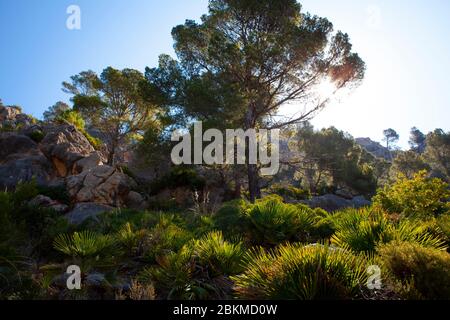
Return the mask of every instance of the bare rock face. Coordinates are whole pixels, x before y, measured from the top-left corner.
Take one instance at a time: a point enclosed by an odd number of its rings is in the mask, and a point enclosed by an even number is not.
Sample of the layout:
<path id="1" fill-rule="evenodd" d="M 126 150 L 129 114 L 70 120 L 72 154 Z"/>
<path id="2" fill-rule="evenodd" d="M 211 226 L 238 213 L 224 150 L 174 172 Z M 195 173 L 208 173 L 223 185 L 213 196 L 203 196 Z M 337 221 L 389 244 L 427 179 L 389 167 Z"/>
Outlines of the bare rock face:
<path id="1" fill-rule="evenodd" d="M 392 155 L 390 151 L 379 143 L 371 140 L 370 138 L 356 138 L 355 140 L 357 144 L 358 144 L 368 152 L 374 156 L 378 158 L 382 158 L 386 160 L 392 160 Z"/>
<path id="2" fill-rule="evenodd" d="M 72 172 L 74 174 L 79 174 L 83 172 L 94 168 L 98 166 L 102 166 L 106 161 L 100 152 L 96 151 L 92 153 L 92 154 L 85 158 L 83 158 L 77 161 L 74 166 Z"/>
<path id="3" fill-rule="evenodd" d="M 0 122 L 9 121 L 15 121 L 17 115 L 21 114 L 21 112 L 20 108 L 16 107 L 6 106 L 0 105 Z"/>
<path id="4" fill-rule="evenodd" d="M 21 181 L 23 182 L 30 181 L 34 176 L 39 184 L 46 184 L 50 181 L 55 178 L 54 170 L 51 163 L 42 153 L 35 142 L 26 136 L 13 133 L 0 133 L 0 189 L 12 189 Z"/>
<path id="5" fill-rule="evenodd" d="M 0 128 L 8 130 L 14 130 L 18 131 L 18 129 L 22 130 L 28 127 L 32 126 L 35 121 L 32 117 L 22 113 L 20 107 L 14 106 L 3 106 L 0 102 Z"/>
<path id="6" fill-rule="evenodd" d="M 74 168 L 77 161 L 87 157 L 96 150 L 94 149 L 85 136 L 73 126 L 69 125 L 62 125 L 51 128 L 42 141 L 40 147 L 41 151 L 52 161 L 60 177 L 65 177 L 77 171 Z"/>
<path id="7" fill-rule="evenodd" d="M 68 191 L 74 202 L 80 203 L 87 202 L 92 202 L 111 206 L 120 207 L 124 206 L 128 201 L 128 197 L 131 191 L 136 185 L 132 179 L 118 170 L 112 167 L 104 165 L 95 167 L 89 170 L 85 171 L 78 175 L 71 176 L 66 179 L 66 184 Z"/>

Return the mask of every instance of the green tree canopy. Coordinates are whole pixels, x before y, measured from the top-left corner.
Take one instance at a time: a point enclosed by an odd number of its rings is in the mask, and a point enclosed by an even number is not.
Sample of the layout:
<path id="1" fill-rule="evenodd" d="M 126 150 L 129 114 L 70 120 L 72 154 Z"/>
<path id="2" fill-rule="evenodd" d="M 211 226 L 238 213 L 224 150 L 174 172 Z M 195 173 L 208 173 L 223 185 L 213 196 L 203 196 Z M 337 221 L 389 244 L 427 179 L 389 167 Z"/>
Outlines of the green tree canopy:
<path id="1" fill-rule="evenodd" d="M 50 106 L 48 110 L 44 112 L 43 116 L 45 121 L 53 121 L 63 114 L 65 112 L 71 109 L 70 106 L 63 102 L 59 101 L 51 107 Z"/>
<path id="2" fill-rule="evenodd" d="M 189 20 L 173 29 L 174 47 L 180 62 L 171 61 L 165 58 L 158 69 L 148 70 L 147 77 L 152 83 L 163 87 L 161 91 L 166 92 L 171 104 L 193 117 L 202 119 L 224 117 L 227 123 L 231 122 L 246 129 L 262 127 L 267 128 L 281 128 L 287 125 L 302 122 L 312 117 L 325 106 L 329 98 L 318 95 L 320 85 L 325 82 L 333 83 L 336 90 L 358 83 L 364 78 L 365 64 L 356 53 L 353 53 L 348 34 L 340 32 L 334 32 L 332 23 L 325 19 L 302 12 L 301 5 L 294 0 L 282 0 L 278 1 L 262 0 L 239 1 L 235 0 L 209 0 L 209 13 L 202 17 L 201 23 Z M 248 165 L 248 173 L 250 196 L 252 200 L 259 195 L 258 176 L 258 169 L 256 165 Z M 279 114 L 280 107 L 286 104 L 295 102 L 298 107 L 296 114 L 288 117 Z"/>
<path id="3" fill-rule="evenodd" d="M 141 72 L 131 69 L 117 70 L 108 66 L 99 76 L 92 71 L 86 71 L 72 77 L 70 82 L 63 82 L 64 91 L 73 95 L 72 100 L 74 104 L 74 109 L 82 114 L 88 126 L 100 130 L 108 147 L 108 163 L 113 164 L 118 147 L 123 142 L 142 134 L 153 126 L 158 126 L 158 115 L 161 110 L 158 105 L 156 95 L 154 101 L 149 93 L 149 86 Z"/>
<path id="4" fill-rule="evenodd" d="M 436 129 L 435 131 L 428 134 L 426 141 L 426 148 L 424 156 L 426 160 L 430 165 L 435 172 L 437 174 L 448 181 L 450 181 L 450 132 L 445 132 L 441 129 Z"/>

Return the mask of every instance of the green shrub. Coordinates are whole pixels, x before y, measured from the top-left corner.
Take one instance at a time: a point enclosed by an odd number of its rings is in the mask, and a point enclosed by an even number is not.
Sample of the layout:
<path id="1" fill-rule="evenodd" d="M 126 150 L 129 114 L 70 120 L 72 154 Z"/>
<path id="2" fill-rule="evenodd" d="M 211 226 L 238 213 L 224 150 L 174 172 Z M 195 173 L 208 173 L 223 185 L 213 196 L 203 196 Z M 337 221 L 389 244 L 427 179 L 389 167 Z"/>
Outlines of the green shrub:
<path id="1" fill-rule="evenodd" d="M 85 122 L 81 114 L 75 110 L 69 109 L 59 114 L 59 115 L 55 120 L 58 122 L 63 122 L 61 123 L 67 122 L 71 124 L 77 128 L 79 130 L 84 130 L 85 126 Z"/>
<path id="2" fill-rule="evenodd" d="M 12 228 L 11 216 L 14 210 L 13 200 L 10 193 L 5 192 L 0 192 L 0 243 L 1 243 L 9 238 L 9 233 Z"/>
<path id="3" fill-rule="evenodd" d="M 31 139 L 37 143 L 39 143 L 44 139 L 45 135 L 41 130 L 37 130 L 32 132 L 28 135 L 30 139 Z"/>
<path id="4" fill-rule="evenodd" d="M 71 124 L 76 127 L 76 129 L 82 133 L 93 147 L 97 150 L 101 149 L 102 145 L 103 144 L 101 140 L 90 135 L 85 129 L 85 122 L 81 114 L 78 112 L 74 110 L 70 109 L 63 112 L 55 119 L 58 122 L 67 122 Z"/>
<path id="5" fill-rule="evenodd" d="M 450 210 L 450 203 L 447 201 L 450 196 L 450 192 L 448 188 L 448 184 L 439 179 L 428 179 L 426 171 L 422 171 L 414 175 L 413 179 L 408 179 L 404 176 L 400 175 L 395 183 L 379 191 L 373 199 L 374 206 L 382 209 L 390 213 L 402 214 L 408 217 L 411 216 L 425 218 L 440 215 Z"/>
<path id="6" fill-rule="evenodd" d="M 311 194 L 309 190 L 297 188 L 293 186 L 284 186 L 279 184 L 275 184 L 270 187 L 268 191 L 273 194 L 276 194 L 283 197 L 284 199 L 305 200 L 309 199 L 311 198 Z"/>
<path id="7" fill-rule="evenodd" d="M 244 299 L 308 300 L 323 299 L 351 299 L 358 295 L 361 286 L 366 284 L 366 260 L 361 256 L 356 255 L 341 249 L 334 249 L 323 245 L 305 246 L 287 244 L 272 251 L 267 252 L 262 249 L 257 250 L 247 256 L 248 264 L 243 274 L 232 278 L 235 282 L 235 288 L 237 296 Z"/>
<path id="8" fill-rule="evenodd" d="M 70 204 L 70 196 L 67 191 L 67 189 L 63 186 L 37 186 L 38 194 L 46 196 L 52 199 L 68 205 Z"/>
<path id="9" fill-rule="evenodd" d="M 127 223 L 130 223 L 133 229 L 149 229 L 157 225 L 161 218 L 161 214 L 155 212 L 145 211 L 139 211 L 131 209 L 118 209 L 103 213 L 95 219 L 87 219 L 80 227 L 80 229 L 85 229 L 104 234 L 108 234 L 115 233 L 122 229 Z"/>
<path id="10" fill-rule="evenodd" d="M 94 148 L 96 150 L 101 150 L 103 145 L 102 139 L 96 138 L 91 135 L 86 131 L 83 129 L 84 130 L 80 130 L 80 131 L 86 138 L 89 142 Z"/>
<path id="11" fill-rule="evenodd" d="M 130 223 L 126 223 L 116 234 L 115 236 L 118 243 L 130 257 L 137 257 L 143 254 L 143 248 L 145 244 L 145 241 L 149 234 L 148 230 L 143 229 L 135 231 Z"/>
<path id="12" fill-rule="evenodd" d="M 254 243 L 265 245 L 276 245 L 285 241 L 305 240 L 313 228 L 315 222 L 315 218 L 311 210 L 302 206 L 298 206 L 291 204 L 286 204 L 282 202 L 280 198 L 274 197 L 268 197 L 256 202 L 251 208 L 247 210 L 246 215 L 250 225 L 248 230 Z"/>
<path id="13" fill-rule="evenodd" d="M 312 229 L 311 230 L 311 239 L 316 241 L 321 240 L 327 240 L 331 238 L 331 237 L 335 232 L 336 231 L 334 223 L 331 217 L 330 216 L 326 216 L 324 217 L 319 214 L 318 214 L 316 219 L 317 219 Z"/>
<path id="14" fill-rule="evenodd" d="M 195 272 L 195 261 L 192 252 L 192 248 L 185 246 L 177 253 L 173 252 L 158 258 L 158 266 L 146 268 L 141 274 L 140 278 L 144 283 L 153 282 L 157 291 L 158 296 L 163 296 L 170 300 L 175 299 L 190 300 L 206 298 L 208 295 L 207 291 L 202 285 L 202 281 L 197 281 L 192 277 Z"/>
<path id="15" fill-rule="evenodd" d="M 450 255 L 446 252 L 430 248 L 425 248 L 417 244 L 404 242 L 392 242 L 377 249 L 385 267 L 389 269 L 394 282 L 400 282 L 403 288 L 401 293 L 405 295 L 405 298 L 424 299 L 441 299 L 446 300 L 450 299 Z"/>
<path id="16" fill-rule="evenodd" d="M 25 202 L 29 201 L 36 197 L 38 194 L 39 196 L 39 190 L 36 179 L 32 179 L 31 181 L 25 182 L 21 182 L 16 186 L 15 190 L 12 195 L 12 197 L 13 203 L 15 207 L 18 207 L 25 204 Z"/>
<path id="17" fill-rule="evenodd" d="M 245 233 L 246 227 L 246 220 L 245 212 L 248 207 L 250 207 L 250 204 L 244 200 L 240 199 L 239 200 L 235 200 L 225 203 L 213 216 L 214 226 L 221 231 L 228 237 L 235 235 L 241 235 Z"/>
<path id="18" fill-rule="evenodd" d="M 336 231 L 331 240 L 333 244 L 341 247 L 348 248 L 356 252 L 374 252 L 378 244 L 387 243 L 396 240 L 407 241 L 417 243 L 423 246 L 442 249 L 446 247 L 443 239 L 428 232 L 426 225 L 419 221 L 404 220 L 397 223 L 390 221 L 385 214 L 377 209 L 368 208 L 364 209 L 348 209 L 340 212 L 339 216 L 335 218 L 335 223 Z"/>
<path id="19" fill-rule="evenodd" d="M 188 242 L 192 239 L 192 234 L 183 228 L 174 223 L 174 216 L 161 216 L 159 222 L 150 232 L 150 238 L 146 244 L 146 247 L 144 257 L 147 262 L 156 262 L 159 257 L 166 255 L 172 252 L 177 252 Z"/>
<path id="20" fill-rule="evenodd" d="M 236 274 L 242 271 L 241 266 L 241 259 L 244 253 L 244 251 L 241 243 L 232 243 L 225 241 L 221 232 L 211 232 L 199 240 L 196 241 L 194 245 L 194 252 L 198 259 L 198 263 L 204 267 L 209 269 L 214 276 L 225 275 L 231 275 Z"/>
<path id="21" fill-rule="evenodd" d="M 242 270 L 240 264 L 243 253 L 243 249 L 240 243 L 233 244 L 224 240 L 221 232 L 213 232 L 197 240 L 191 241 L 185 245 L 177 252 L 171 252 L 166 255 L 157 258 L 158 265 L 145 269 L 141 276 L 144 281 L 154 283 L 159 296 L 167 297 L 167 299 L 185 299 L 189 300 L 206 299 L 221 299 L 230 298 L 232 286 L 232 281 L 226 276 L 236 274 Z"/>
<path id="22" fill-rule="evenodd" d="M 54 248 L 68 257 L 72 263 L 79 265 L 83 272 L 89 272 L 92 268 L 103 267 L 108 267 L 113 264 L 115 259 L 121 254 L 118 248 L 116 240 L 113 236 L 99 234 L 89 231 L 83 231 L 79 232 L 75 232 L 71 235 L 67 234 L 62 234 L 56 237 L 54 241 Z"/>
<path id="23" fill-rule="evenodd" d="M 450 246 L 450 214 L 445 214 L 437 218 L 436 223 L 437 227 L 439 231 L 445 238 L 448 246 Z"/>
<path id="24" fill-rule="evenodd" d="M 165 189 L 174 189 L 180 187 L 186 187 L 192 190 L 202 190 L 206 184 L 205 178 L 200 177 L 194 169 L 183 167 L 176 167 L 171 171 L 165 175 L 161 178 L 156 180 L 150 185 L 151 195 L 156 195 L 161 191 Z"/>

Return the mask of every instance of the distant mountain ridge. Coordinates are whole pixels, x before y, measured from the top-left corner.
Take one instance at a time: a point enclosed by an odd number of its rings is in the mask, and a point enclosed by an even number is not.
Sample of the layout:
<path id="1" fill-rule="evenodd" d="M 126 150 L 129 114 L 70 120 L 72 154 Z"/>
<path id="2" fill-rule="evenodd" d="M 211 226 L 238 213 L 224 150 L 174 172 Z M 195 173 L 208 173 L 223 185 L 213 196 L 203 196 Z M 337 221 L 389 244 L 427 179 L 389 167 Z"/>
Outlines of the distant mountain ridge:
<path id="1" fill-rule="evenodd" d="M 369 138 L 356 138 L 354 141 L 368 152 L 374 156 L 378 158 L 382 158 L 386 160 L 392 160 L 392 155 L 388 148 L 387 148 L 383 146 L 378 142 L 374 141 Z"/>

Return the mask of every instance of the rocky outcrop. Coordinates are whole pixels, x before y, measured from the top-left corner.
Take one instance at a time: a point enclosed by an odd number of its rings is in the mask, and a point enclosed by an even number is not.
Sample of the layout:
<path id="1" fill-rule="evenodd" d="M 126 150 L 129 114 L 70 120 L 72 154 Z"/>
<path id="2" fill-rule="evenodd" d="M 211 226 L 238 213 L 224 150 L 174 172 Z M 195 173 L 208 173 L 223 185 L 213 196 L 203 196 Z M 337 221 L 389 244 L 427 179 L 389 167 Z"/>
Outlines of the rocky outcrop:
<path id="1" fill-rule="evenodd" d="M 379 143 L 374 141 L 369 138 L 356 138 L 355 140 L 358 145 L 359 145 L 372 155 L 378 158 L 382 158 L 389 161 L 392 160 L 392 155 L 390 151 Z"/>
<path id="2" fill-rule="evenodd" d="M 69 207 L 70 206 L 68 206 L 43 195 L 39 195 L 33 199 L 29 202 L 29 205 L 35 207 L 42 207 L 51 209 L 59 213 L 64 213 L 68 211 Z"/>
<path id="3" fill-rule="evenodd" d="M 326 194 L 326 195 L 314 197 L 312 199 L 303 201 L 301 202 L 313 208 L 321 208 L 329 212 L 331 212 L 347 208 L 359 208 L 371 205 L 371 202 L 367 200 L 362 196 L 358 196 L 351 199 L 346 199 L 333 194 Z"/>
<path id="4" fill-rule="evenodd" d="M 113 167 L 104 165 L 102 166 L 98 166 L 83 172 L 81 174 L 68 177 L 66 180 L 67 189 L 74 202 L 78 203 L 83 202 L 93 202 L 112 206 L 121 207 L 126 205 L 130 193 L 135 186 L 136 188 L 135 182 L 129 177 Z"/>
<path id="5" fill-rule="evenodd" d="M 42 142 L 40 148 L 47 158 L 51 160 L 57 171 L 59 176 L 65 177 L 73 173 L 77 173 L 77 167 L 76 162 L 90 156 L 95 150 L 84 135 L 73 126 L 67 124 L 50 128 Z"/>
<path id="6" fill-rule="evenodd" d="M 5 130 L 21 130 L 34 124 L 35 120 L 31 117 L 27 115 L 22 113 L 20 108 L 16 106 L 3 106 L 0 102 L 0 129 Z"/>
<path id="7" fill-rule="evenodd" d="M 0 122 L 4 123 L 6 121 L 15 121 L 17 116 L 21 114 L 21 111 L 19 107 L 9 106 L 4 106 L 0 104 Z"/>
<path id="8" fill-rule="evenodd" d="M 10 124 L 25 123 L 29 117 L 22 114 L 19 108 L 0 106 L 0 126 L 4 132 L 0 134 L 0 189 L 13 189 L 21 181 L 25 182 L 35 178 L 39 185 L 51 186 L 62 183 L 66 188 L 71 198 L 73 209 L 67 216 L 69 220 L 77 223 L 97 214 L 114 208 L 127 206 L 138 209 L 144 209 L 145 205 L 144 198 L 138 193 L 133 191 L 136 187 L 136 182 L 119 169 L 104 165 L 105 159 L 101 152 L 95 150 L 83 133 L 70 124 L 43 124 L 27 123 L 19 128 Z M 69 211 L 68 206 L 41 195 L 32 200 L 30 204 L 34 206 L 51 208 L 62 213 Z"/>
<path id="9" fill-rule="evenodd" d="M 38 184 L 47 184 L 56 177 L 51 163 L 42 153 L 35 142 L 26 136 L 13 133 L 0 133 L 0 189 L 9 189 L 13 188 L 20 182 L 30 181 L 33 177 L 37 180 Z"/>
<path id="10" fill-rule="evenodd" d="M 105 161 L 106 163 L 106 161 L 100 152 L 96 151 L 92 153 L 87 157 L 83 158 L 75 162 L 72 172 L 74 174 L 79 174 L 83 172 L 94 168 L 98 166 L 102 166 Z"/>

